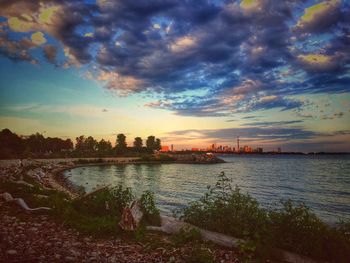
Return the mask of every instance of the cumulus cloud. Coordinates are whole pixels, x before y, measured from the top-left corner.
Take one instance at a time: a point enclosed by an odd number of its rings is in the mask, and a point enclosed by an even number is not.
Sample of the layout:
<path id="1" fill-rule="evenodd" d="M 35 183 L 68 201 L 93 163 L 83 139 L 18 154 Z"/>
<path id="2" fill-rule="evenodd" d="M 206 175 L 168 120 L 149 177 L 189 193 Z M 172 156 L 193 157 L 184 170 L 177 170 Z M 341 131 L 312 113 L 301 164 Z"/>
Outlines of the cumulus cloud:
<path id="1" fill-rule="evenodd" d="M 309 7 L 304 10 L 304 14 L 302 15 L 297 23 L 296 27 L 295 27 L 297 31 L 304 32 L 320 32 L 327 30 L 329 27 L 338 22 L 338 18 L 340 14 L 340 8 L 341 0 L 327 0 L 322 2 L 315 5 Z"/>
<path id="2" fill-rule="evenodd" d="M 32 34 L 31 37 L 32 42 L 37 45 L 41 45 L 45 43 L 46 43 L 47 40 L 46 39 L 44 36 L 44 34 L 40 32 L 36 32 Z"/>
<path id="3" fill-rule="evenodd" d="M 189 116 L 227 116 L 233 113 L 272 109 L 288 110 L 303 107 L 304 103 L 296 99 L 295 95 L 314 93 L 337 93 L 349 91 L 349 80 L 348 67 L 350 60 L 348 19 L 349 7 L 337 0 L 325 1 L 315 5 L 307 2 L 307 8 L 300 13 L 302 1 L 252 0 L 232 1 L 196 1 L 154 0 L 116 1 L 102 0 L 89 4 L 84 1 L 53 0 L 41 2 L 35 1 L 14 0 L 0 3 L 0 16 L 5 18 L 0 33 L 0 53 L 16 61 L 24 60 L 36 63 L 38 58 L 32 57 L 39 52 L 32 52 L 35 48 L 42 49 L 48 62 L 57 65 L 57 54 L 64 54 L 65 59 L 59 66 L 68 67 L 95 68 L 94 72 L 88 74 L 102 83 L 105 88 L 122 96 L 139 93 L 154 97 L 154 101 L 146 106 L 171 110 L 177 114 Z M 24 35 L 20 40 L 11 38 L 11 32 Z M 53 37 L 57 42 L 50 42 Z"/>

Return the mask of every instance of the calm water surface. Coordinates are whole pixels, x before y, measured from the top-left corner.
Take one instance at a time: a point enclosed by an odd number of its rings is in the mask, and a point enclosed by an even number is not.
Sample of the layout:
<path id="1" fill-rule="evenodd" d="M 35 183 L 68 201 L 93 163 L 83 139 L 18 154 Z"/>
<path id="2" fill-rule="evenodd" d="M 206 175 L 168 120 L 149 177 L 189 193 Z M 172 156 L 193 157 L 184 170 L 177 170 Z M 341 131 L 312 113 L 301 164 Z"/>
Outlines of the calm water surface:
<path id="1" fill-rule="evenodd" d="M 213 185 L 216 181 L 218 174 L 222 171 L 233 180 L 233 184 L 239 186 L 243 192 L 247 192 L 257 199 L 265 207 L 272 205 L 282 199 L 290 199 L 305 203 L 310 207 L 323 219 L 328 222 L 335 222 L 340 218 L 350 218 L 350 156 L 297 156 L 233 155 L 221 157 L 228 163 L 210 165 L 196 164 L 136 164 L 93 166 L 76 168 L 65 172 L 72 182 L 85 187 L 88 192 L 101 185 L 116 185 L 121 184 L 127 187 L 131 187 L 136 195 L 140 195 L 145 190 L 150 190 L 155 193 L 157 204 L 162 212 L 169 214 L 176 208 L 183 207 L 190 201 L 200 198 L 207 189 L 207 185 Z"/>

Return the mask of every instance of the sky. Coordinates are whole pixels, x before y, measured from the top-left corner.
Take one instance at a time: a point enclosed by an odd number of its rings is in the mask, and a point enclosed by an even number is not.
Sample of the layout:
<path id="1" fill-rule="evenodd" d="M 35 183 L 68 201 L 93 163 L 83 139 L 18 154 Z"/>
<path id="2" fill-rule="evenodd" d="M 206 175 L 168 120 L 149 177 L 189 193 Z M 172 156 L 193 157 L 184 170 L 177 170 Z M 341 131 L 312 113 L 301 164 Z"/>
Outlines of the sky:
<path id="1" fill-rule="evenodd" d="M 350 1 L 248 0 L 238 1 L 230 0 L 135 0 L 131 1 L 113 0 L 59 0 L 34 1 L 13 0 L 0 2 L 0 129 L 8 128 L 20 135 L 27 135 L 37 132 L 50 136 L 75 139 L 79 135 L 91 135 L 97 139 L 103 138 L 115 142 L 116 133 L 125 133 L 129 145 L 137 135 L 145 138 L 151 134 L 161 138 L 163 146 L 173 144 L 176 149 L 207 146 L 211 144 L 235 146 L 238 135 L 242 144 L 271 150 L 280 147 L 286 151 L 350 151 Z"/>

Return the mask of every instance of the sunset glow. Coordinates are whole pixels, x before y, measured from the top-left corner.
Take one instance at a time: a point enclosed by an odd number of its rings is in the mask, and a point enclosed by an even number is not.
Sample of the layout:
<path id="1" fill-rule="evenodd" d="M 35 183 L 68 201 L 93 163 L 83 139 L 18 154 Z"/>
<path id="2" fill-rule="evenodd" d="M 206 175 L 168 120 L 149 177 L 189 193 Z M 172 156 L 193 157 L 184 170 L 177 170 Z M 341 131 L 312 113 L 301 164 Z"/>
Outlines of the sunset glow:
<path id="1" fill-rule="evenodd" d="M 114 144 L 117 133 L 124 133 L 130 146 L 136 135 L 145 138 L 151 134 L 161 138 L 164 146 L 174 145 L 176 149 L 204 148 L 214 143 L 234 146 L 238 135 L 244 144 L 271 150 L 279 147 L 292 151 L 350 151 L 350 7 L 348 1 L 274 1 L 270 0 L 240 1 L 175 1 L 171 0 L 129 1 L 94 0 L 68 1 L 36 1 L 14 0 L 0 3 L 0 108 L 0 129 L 8 128 L 19 135 L 27 135 L 37 132 L 50 136 L 75 139 L 79 135 L 90 135 L 98 139 L 108 139 Z"/>

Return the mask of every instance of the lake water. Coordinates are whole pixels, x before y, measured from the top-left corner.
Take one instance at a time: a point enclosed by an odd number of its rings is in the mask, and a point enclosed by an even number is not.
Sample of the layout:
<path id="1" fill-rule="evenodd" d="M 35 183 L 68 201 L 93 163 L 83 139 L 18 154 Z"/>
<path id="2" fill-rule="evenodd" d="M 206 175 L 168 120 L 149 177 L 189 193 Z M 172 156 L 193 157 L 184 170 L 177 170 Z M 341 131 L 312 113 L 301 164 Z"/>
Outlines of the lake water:
<path id="1" fill-rule="evenodd" d="M 298 202 L 303 202 L 310 207 L 326 222 L 337 222 L 339 218 L 350 219 L 350 156 L 340 155 L 308 156 L 296 155 L 230 155 L 221 157 L 228 163 L 215 164 L 135 164 L 94 166 L 75 168 L 65 173 L 74 184 L 84 186 L 87 192 L 102 185 L 116 185 L 121 184 L 127 187 L 131 187 L 136 195 L 140 195 L 145 190 L 154 191 L 157 204 L 161 211 L 170 215 L 174 209 L 184 206 L 190 201 L 199 199 L 207 190 L 207 186 L 215 184 L 218 174 L 222 171 L 233 180 L 233 185 L 239 186 L 243 192 L 247 192 L 257 199 L 265 207 L 272 205 L 282 199 L 291 199 Z"/>

